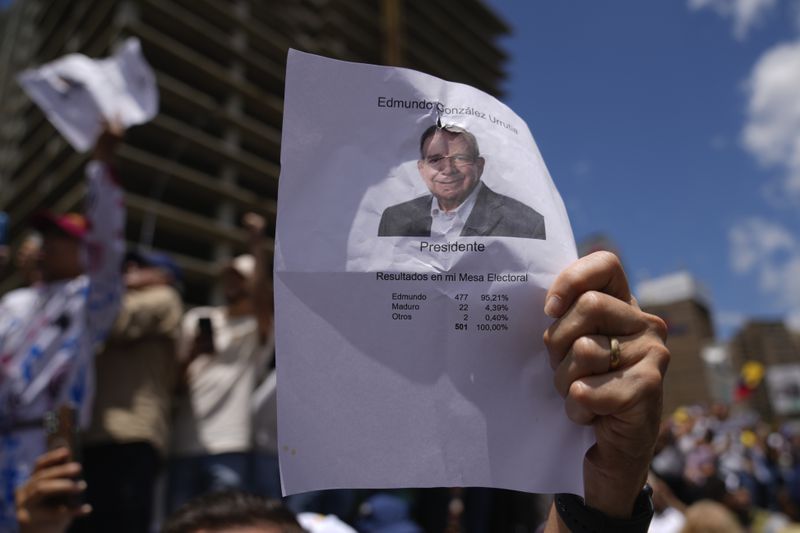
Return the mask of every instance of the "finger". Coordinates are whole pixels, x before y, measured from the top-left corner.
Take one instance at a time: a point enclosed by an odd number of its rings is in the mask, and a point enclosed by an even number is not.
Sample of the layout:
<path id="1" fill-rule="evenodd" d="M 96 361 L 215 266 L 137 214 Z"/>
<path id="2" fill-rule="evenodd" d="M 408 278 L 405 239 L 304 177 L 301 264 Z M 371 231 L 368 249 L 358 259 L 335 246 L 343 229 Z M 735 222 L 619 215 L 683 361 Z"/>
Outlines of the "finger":
<path id="1" fill-rule="evenodd" d="M 35 472 L 59 464 L 63 463 L 69 460 L 71 455 L 70 450 L 67 448 L 62 446 L 49 451 L 38 457 L 35 463 L 33 472 Z"/>
<path id="2" fill-rule="evenodd" d="M 260 215 L 256 213 L 252 212 L 247 212 L 243 217 L 243 223 L 246 227 L 251 228 L 259 228 L 263 226 L 265 222 L 264 218 Z"/>
<path id="3" fill-rule="evenodd" d="M 567 354 L 555 370 L 554 377 L 554 383 L 559 393 L 565 397 L 572 382 L 585 377 L 621 370 L 634 365 L 641 361 L 653 343 L 653 337 L 649 330 L 645 330 L 637 334 L 626 337 L 617 337 L 619 349 L 619 357 L 615 366 L 612 370 L 611 337 L 600 335 L 583 336 L 576 340 Z"/>
<path id="4" fill-rule="evenodd" d="M 596 252 L 573 263 L 558 275 L 548 291 L 544 310 L 547 315 L 556 318 L 561 317 L 570 307 L 580 294 L 589 291 L 598 291 L 608 294 L 625 302 L 630 302 L 631 295 L 627 280 L 621 264 L 617 256 L 609 252 Z"/>
<path id="5" fill-rule="evenodd" d="M 566 356 L 557 367 L 554 374 L 554 383 L 560 395 L 565 397 L 572 382 L 583 377 L 606 373 L 610 366 L 610 356 L 609 339 L 604 336 L 589 335 L 578 338 L 573 344 Z"/>
<path id="6" fill-rule="evenodd" d="M 38 506 L 35 510 L 35 519 L 37 523 L 54 525 L 59 524 L 68 524 L 72 516 L 72 511 L 68 506 L 62 505 L 56 506 Z"/>
<path id="7" fill-rule="evenodd" d="M 80 517 L 89 515 L 93 510 L 90 504 L 84 504 L 79 507 L 75 509 L 71 509 L 72 517 Z"/>
<path id="8" fill-rule="evenodd" d="M 648 322 L 644 314 L 630 305 L 607 294 L 594 291 L 590 291 L 582 294 L 571 308 L 558 320 L 547 329 L 544 335 L 544 341 L 549 350 L 551 367 L 555 369 L 568 352 L 574 342 L 579 338 L 586 335 L 610 335 L 620 337 L 632 335 L 648 328 Z"/>
<path id="9" fill-rule="evenodd" d="M 87 487 L 86 482 L 82 480 L 77 481 L 61 478 L 56 479 L 48 479 L 35 481 L 28 486 L 24 494 L 26 501 L 30 504 L 42 501 L 44 499 L 56 496 L 73 495 L 82 493 Z"/>
<path id="10" fill-rule="evenodd" d="M 42 480 L 60 478 L 73 478 L 79 475 L 82 470 L 80 463 L 74 462 L 63 464 L 58 464 L 35 472 L 31 479 L 34 480 Z"/>
<path id="11" fill-rule="evenodd" d="M 625 412 L 637 405 L 646 405 L 645 400 L 653 400 L 656 404 L 661 395 L 663 378 L 669 358 L 669 353 L 663 345 L 654 343 L 647 356 L 632 367 L 608 373 L 581 378 L 571 383 L 565 401 L 568 416 L 578 423 L 590 423 L 595 417 L 613 415 Z"/>

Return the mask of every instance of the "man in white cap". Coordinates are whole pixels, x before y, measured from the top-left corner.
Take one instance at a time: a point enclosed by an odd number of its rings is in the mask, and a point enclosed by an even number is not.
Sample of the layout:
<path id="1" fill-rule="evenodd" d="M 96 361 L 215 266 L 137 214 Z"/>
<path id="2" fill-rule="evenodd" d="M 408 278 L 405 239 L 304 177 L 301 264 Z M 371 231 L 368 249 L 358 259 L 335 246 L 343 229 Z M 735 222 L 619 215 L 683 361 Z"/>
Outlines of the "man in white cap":
<path id="1" fill-rule="evenodd" d="M 263 236 L 264 218 L 249 212 L 242 220 L 250 235 L 251 254 L 238 256 L 224 267 L 221 278 L 225 301 L 223 306 L 194 308 L 184 315 L 178 351 L 182 364 L 182 377 L 173 429 L 172 460 L 169 469 L 168 494 L 168 510 L 172 511 L 193 497 L 206 492 L 232 488 L 239 489 L 248 488 L 252 442 L 251 403 L 256 378 L 271 357 L 272 293 L 268 275 L 266 243 Z"/>

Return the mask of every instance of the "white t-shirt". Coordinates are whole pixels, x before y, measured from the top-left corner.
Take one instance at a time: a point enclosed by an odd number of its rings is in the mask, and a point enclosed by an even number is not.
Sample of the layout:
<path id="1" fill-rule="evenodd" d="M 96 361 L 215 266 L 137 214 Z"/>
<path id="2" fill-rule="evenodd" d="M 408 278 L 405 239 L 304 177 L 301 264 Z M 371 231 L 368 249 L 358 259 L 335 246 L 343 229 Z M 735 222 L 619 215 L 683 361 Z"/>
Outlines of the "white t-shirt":
<path id="1" fill-rule="evenodd" d="M 172 452 L 179 456 L 216 454 L 251 450 L 252 434 L 251 403 L 257 377 L 271 354 L 270 344 L 260 344 L 256 316 L 229 317 L 223 307 L 200 307 L 188 311 L 183 320 L 181 332 L 181 353 L 186 354 L 195 337 L 199 317 L 208 317 L 211 321 L 216 354 L 201 354 L 188 367 L 188 394 L 178 398 L 175 415 Z"/>
<path id="2" fill-rule="evenodd" d="M 683 513 L 669 506 L 664 512 L 659 514 L 657 513 L 654 515 L 648 530 L 648 533 L 679 533 L 683 528 L 685 521 Z"/>

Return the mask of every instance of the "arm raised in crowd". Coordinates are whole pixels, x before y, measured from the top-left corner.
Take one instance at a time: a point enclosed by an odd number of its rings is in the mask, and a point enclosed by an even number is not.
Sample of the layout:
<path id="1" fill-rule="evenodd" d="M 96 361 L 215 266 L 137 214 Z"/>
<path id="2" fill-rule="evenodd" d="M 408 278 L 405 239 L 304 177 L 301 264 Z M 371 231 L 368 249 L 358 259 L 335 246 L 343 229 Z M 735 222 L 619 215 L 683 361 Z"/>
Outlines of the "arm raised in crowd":
<path id="1" fill-rule="evenodd" d="M 87 323 L 94 331 L 96 341 L 107 337 L 120 305 L 123 288 L 122 274 L 120 268 L 125 250 L 124 238 L 125 214 L 123 195 L 114 166 L 114 154 L 124 132 L 120 125 L 108 124 L 96 144 L 92 160 L 87 167 L 88 189 L 86 205 L 86 216 L 90 227 L 86 240 L 87 258 L 88 262 L 86 271 L 90 279 L 89 293 L 88 318 Z"/>
<path id="2" fill-rule="evenodd" d="M 273 318 L 273 292 L 269 274 L 270 268 L 268 256 L 267 241 L 264 235 L 266 224 L 264 217 L 252 212 L 248 212 L 243 217 L 242 222 L 248 233 L 250 252 L 255 259 L 255 272 L 252 282 L 253 309 L 258 323 L 260 342 L 265 343 L 271 334 Z"/>
<path id="3" fill-rule="evenodd" d="M 636 520 L 640 494 L 645 484 L 658 432 L 662 405 L 662 386 L 670 355 L 665 345 L 666 325 L 660 318 L 642 311 L 631 294 L 625 274 L 617 257 L 609 252 L 598 252 L 576 261 L 557 277 L 547 294 L 545 312 L 556 320 L 545 333 L 544 340 L 550 354 L 556 388 L 564 399 L 567 416 L 576 423 L 593 426 L 597 443 L 586 453 L 583 466 L 585 498 L 585 508 L 575 508 L 575 500 L 557 496 L 546 525 L 546 532 L 571 531 L 556 509 L 560 506 L 565 514 L 581 515 L 601 531 L 617 531 L 614 520 Z"/>

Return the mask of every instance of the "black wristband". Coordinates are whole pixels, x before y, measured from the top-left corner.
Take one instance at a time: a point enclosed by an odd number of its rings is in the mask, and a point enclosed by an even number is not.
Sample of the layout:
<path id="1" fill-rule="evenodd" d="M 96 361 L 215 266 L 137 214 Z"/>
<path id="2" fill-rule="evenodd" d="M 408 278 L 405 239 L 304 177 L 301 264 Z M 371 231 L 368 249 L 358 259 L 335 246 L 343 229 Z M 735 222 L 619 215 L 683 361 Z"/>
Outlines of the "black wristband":
<path id="1" fill-rule="evenodd" d="M 583 499 L 578 496 L 564 493 L 555 495 L 555 506 L 561 519 L 572 533 L 646 533 L 654 513 L 652 498 L 652 488 L 646 484 L 635 502 L 631 518 L 617 518 L 608 516 L 600 511 L 586 505 Z"/>

